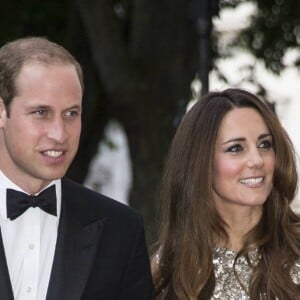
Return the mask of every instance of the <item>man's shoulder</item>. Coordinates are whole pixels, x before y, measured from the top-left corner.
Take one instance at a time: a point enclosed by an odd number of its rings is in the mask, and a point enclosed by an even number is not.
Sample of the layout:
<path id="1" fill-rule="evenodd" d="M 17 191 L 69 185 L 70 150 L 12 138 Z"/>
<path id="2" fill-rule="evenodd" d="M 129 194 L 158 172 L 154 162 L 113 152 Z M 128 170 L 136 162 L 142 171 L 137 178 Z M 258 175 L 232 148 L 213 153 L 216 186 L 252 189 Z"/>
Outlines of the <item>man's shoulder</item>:
<path id="1" fill-rule="evenodd" d="M 62 200 L 68 202 L 75 210 L 81 214 L 83 213 L 88 214 L 92 217 L 93 216 L 102 216 L 103 218 L 124 219 L 141 220 L 141 216 L 139 212 L 132 208 L 115 200 L 104 195 L 94 191 L 86 187 L 67 178 L 62 178 Z"/>

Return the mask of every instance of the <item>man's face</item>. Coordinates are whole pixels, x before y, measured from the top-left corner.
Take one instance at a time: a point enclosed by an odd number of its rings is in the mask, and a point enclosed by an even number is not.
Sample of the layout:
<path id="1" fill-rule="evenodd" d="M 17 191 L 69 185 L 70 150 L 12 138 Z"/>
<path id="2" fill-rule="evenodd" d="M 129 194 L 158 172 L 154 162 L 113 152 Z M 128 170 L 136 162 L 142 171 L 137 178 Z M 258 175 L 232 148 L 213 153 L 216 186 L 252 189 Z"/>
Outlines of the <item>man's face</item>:
<path id="1" fill-rule="evenodd" d="M 51 181 L 63 177 L 77 152 L 81 129 L 82 89 L 74 65 L 44 65 L 40 63 L 29 63 L 23 66 L 16 80 L 17 93 L 10 105 L 8 118 L 3 102 L 0 100 L 0 168 L 6 176 L 26 191 L 33 193 L 44 187 Z"/>

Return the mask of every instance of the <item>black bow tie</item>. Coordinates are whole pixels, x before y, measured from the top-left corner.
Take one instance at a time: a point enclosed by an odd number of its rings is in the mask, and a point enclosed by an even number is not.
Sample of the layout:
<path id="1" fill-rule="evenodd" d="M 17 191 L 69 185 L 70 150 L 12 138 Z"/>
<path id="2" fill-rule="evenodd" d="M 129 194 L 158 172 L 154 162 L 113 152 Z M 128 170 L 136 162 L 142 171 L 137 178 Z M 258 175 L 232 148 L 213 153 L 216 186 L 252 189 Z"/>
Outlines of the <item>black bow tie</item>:
<path id="1" fill-rule="evenodd" d="M 6 189 L 7 207 L 7 217 L 13 220 L 17 218 L 21 215 L 30 207 L 38 207 L 46 212 L 55 216 L 57 215 L 56 206 L 56 198 L 55 185 L 53 185 L 48 188 L 40 193 L 40 194 L 36 196 L 32 195 L 28 195 L 22 192 L 17 191 L 12 189 Z"/>

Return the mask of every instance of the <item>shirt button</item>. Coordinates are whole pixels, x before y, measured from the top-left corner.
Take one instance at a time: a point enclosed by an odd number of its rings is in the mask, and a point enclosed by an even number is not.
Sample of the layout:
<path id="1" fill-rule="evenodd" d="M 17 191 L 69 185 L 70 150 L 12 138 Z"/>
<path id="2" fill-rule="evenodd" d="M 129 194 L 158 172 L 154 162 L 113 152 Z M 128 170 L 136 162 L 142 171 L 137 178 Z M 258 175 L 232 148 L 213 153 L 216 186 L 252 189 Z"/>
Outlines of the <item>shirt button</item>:
<path id="1" fill-rule="evenodd" d="M 29 249 L 33 250 L 35 246 L 32 242 L 30 245 L 29 243 Z"/>
<path id="2" fill-rule="evenodd" d="M 27 293 L 30 293 L 32 289 L 30 288 L 32 287 L 27 287 L 26 290 Z"/>

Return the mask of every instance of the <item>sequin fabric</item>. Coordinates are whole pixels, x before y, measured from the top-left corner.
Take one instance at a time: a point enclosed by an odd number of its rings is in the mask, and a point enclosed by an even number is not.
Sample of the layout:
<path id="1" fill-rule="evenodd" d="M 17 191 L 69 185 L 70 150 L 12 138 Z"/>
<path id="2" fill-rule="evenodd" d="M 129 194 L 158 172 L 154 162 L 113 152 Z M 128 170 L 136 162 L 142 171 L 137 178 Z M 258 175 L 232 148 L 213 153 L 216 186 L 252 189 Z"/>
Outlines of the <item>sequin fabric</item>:
<path id="1" fill-rule="evenodd" d="M 294 266 L 291 271 L 291 276 L 294 282 L 299 285 L 300 283 L 300 259 L 299 259 Z"/>
<path id="2" fill-rule="evenodd" d="M 236 262 L 235 268 L 238 279 L 236 276 L 233 268 L 235 259 L 237 252 L 233 250 L 225 248 L 217 247 L 213 249 L 213 264 L 216 282 L 214 292 L 211 300 L 250 300 L 247 291 L 252 273 L 252 269 L 245 257 L 239 257 Z M 290 273 L 291 277 L 296 284 L 300 284 L 300 258 L 292 268 Z M 256 266 L 259 262 L 260 256 L 257 250 L 254 250 L 249 253 L 249 258 L 252 266 Z M 160 257 L 157 253 L 154 260 L 155 265 L 160 263 Z M 265 299 L 262 295 L 261 299 Z"/>
<path id="3" fill-rule="evenodd" d="M 212 299 L 233 300 L 246 300 L 250 299 L 242 285 L 246 288 L 248 287 L 252 271 L 245 257 L 239 257 L 235 265 L 235 269 L 239 278 L 239 281 L 234 273 L 234 269 L 233 267 L 235 258 L 237 253 L 233 250 L 225 248 L 214 248 L 213 253 L 213 263 L 216 282 L 214 293 Z M 251 263 L 255 264 L 258 262 L 259 258 L 257 251 L 251 253 Z"/>
<path id="4" fill-rule="evenodd" d="M 247 295 L 247 291 L 252 273 L 252 268 L 248 263 L 245 257 L 239 257 L 236 262 L 235 268 L 238 278 L 235 276 L 233 267 L 235 258 L 237 254 L 237 252 L 233 250 L 225 248 L 214 248 L 213 253 L 213 262 L 214 270 L 215 274 L 216 284 L 212 300 L 222 299 L 223 300 L 250 300 L 249 296 Z M 291 270 L 291 276 L 293 280 L 296 284 L 300 284 L 300 259 Z M 253 250 L 253 251 L 249 253 L 250 262 L 254 267 L 259 261 L 260 257 L 257 250 Z"/>

